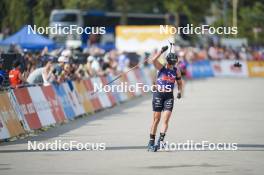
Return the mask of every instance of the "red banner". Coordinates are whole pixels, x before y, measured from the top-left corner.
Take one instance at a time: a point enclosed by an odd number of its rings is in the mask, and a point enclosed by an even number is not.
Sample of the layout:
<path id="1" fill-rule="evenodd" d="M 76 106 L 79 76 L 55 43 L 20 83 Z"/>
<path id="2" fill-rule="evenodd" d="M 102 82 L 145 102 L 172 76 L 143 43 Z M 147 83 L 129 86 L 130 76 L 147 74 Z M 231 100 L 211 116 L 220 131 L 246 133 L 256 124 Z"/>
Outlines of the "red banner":
<path id="1" fill-rule="evenodd" d="M 64 114 L 63 110 L 58 98 L 53 89 L 52 86 L 42 86 L 41 88 L 43 92 L 43 93 L 48 101 L 53 115 L 56 121 L 56 123 L 62 123 L 65 119 L 66 121 L 66 118 Z"/>
<path id="2" fill-rule="evenodd" d="M 23 88 L 19 89 L 15 89 L 14 92 L 14 93 L 18 102 L 20 106 L 20 108 L 24 115 L 30 129 L 37 129 L 41 128 L 41 124 L 38 116 L 35 109 L 29 94 L 27 88 Z"/>

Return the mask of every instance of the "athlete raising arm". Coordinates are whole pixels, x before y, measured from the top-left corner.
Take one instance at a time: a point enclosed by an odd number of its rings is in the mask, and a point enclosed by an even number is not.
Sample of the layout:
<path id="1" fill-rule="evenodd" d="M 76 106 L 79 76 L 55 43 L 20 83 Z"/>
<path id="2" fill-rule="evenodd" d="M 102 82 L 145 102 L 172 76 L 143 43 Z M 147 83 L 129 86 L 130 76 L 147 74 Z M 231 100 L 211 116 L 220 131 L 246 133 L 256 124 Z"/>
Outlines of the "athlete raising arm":
<path id="1" fill-rule="evenodd" d="M 150 138 L 148 146 L 148 150 L 153 152 L 157 151 L 160 147 L 161 142 L 163 142 L 167 131 L 168 127 L 169 120 L 173 109 L 174 101 L 174 97 L 173 92 L 175 81 L 177 84 L 178 89 L 177 98 L 179 99 L 181 98 L 182 86 L 181 74 L 179 69 L 175 66 L 178 60 L 176 53 L 169 53 L 166 57 L 167 63 L 163 66 L 158 60 L 161 54 L 163 54 L 168 48 L 168 46 L 164 46 L 152 59 L 154 66 L 158 70 L 156 84 L 156 90 L 153 94 L 152 106 L 153 110 L 153 119 L 151 128 L 150 133 Z M 156 132 L 161 116 L 163 110 L 163 118 L 162 125 L 159 138 L 157 143 L 155 146 L 155 138 Z"/>

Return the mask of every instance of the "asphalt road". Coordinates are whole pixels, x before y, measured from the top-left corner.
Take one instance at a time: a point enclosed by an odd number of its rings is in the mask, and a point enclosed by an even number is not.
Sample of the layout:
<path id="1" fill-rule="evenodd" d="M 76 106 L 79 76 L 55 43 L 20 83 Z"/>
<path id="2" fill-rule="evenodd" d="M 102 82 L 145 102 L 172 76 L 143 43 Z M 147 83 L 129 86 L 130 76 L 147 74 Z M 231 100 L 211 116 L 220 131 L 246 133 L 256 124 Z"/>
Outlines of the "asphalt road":
<path id="1" fill-rule="evenodd" d="M 212 143 L 238 143 L 238 151 L 212 151 L 208 150 L 202 151 L 179 150 L 175 151 L 147 152 L 146 145 L 148 141 L 150 124 L 152 115 L 151 106 L 151 96 L 141 97 L 111 109 L 106 110 L 89 117 L 81 118 L 61 126 L 53 128 L 37 136 L 8 143 L 0 144 L 0 175 L 19 174 L 26 175 L 47 174 L 51 175 L 56 174 L 89 174 L 93 175 L 100 174 L 113 174 L 118 175 L 129 174 L 133 175 L 138 174 L 167 174 L 196 174 L 263 174 L 264 166 L 264 79 L 209 79 L 190 82 L 186 85 L 184 99 L 175 101 L 175 107 L 166 138 L 170 143 L 184 143 L 191 140 L 196 142 L 208 141 Z M 40 143 L 51 143 L 57 141 L 67 142 L 74 141 L 82 143 L 106 143 L 106 151 L 79 151 L 75 149 L 71 151 L 27 151 L 28 140 Z"/>

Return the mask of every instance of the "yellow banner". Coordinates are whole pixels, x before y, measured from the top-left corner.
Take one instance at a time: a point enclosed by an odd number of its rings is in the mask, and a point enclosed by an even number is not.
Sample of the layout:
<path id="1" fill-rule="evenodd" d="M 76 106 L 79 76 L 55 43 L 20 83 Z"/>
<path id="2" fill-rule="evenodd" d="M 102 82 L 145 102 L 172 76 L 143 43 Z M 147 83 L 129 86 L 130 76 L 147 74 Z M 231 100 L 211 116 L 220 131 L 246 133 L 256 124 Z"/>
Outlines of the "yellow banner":
<path id="1" fill-rule="evenodd" d="M 120 51 L 143 52 L 147 51 L 150 52 L 154 50 L 154 49 L 158 49 L 162 47 L 164 45 L 168 45 L 168 40 L 173 41 L 173 34 L 169 31 L 171 31 L 172 26 L 152 25 L 148 25 L 144 26 L 117 26 L 115 32 L 116 30 L 116 46 Z"/>
<path id="2" fill-rule="evenodd" d="M 6 125 L 10 135 L 10 137 L 16 136 L 25 132 L 23 128 L 22 127 L 13 107 L 12 106 L 7 93 L 4 93 L 0 94 L 0 117 L 2 118 Z"/>
<path id="3" fill-rule="evenodd" d="M 89 98 L 89 94 L 87 89 L 85 87 L 83 83 L 83 80 L 79 81 L 80 82 L 76 81 L 74 82 L 75 84 L 76 89 L 78 93 L 79 97 L 81 100 L 81 102 L 86 112 L 90 113 L 94 113 L 94 110 L 91 102 Z"/>
<path id="4" fill-rule="evenodd" d="M 251 77 L 264 77 L 264 61 L 249 61 L 247 62 L 249 75 Z"/>

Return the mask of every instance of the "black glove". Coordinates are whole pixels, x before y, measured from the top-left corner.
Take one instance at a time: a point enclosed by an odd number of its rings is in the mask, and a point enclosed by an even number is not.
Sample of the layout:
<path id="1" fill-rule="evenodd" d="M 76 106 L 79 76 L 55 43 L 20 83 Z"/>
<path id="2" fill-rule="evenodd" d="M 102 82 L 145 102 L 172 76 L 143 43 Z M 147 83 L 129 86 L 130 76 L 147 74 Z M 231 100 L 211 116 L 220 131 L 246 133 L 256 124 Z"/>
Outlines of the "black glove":
<path id="1" fill-rule="evenodd" d="M 177 96 L 178 99 L 182 98 L 181 97 L 181 93 L 178 93 Z"/>
<path id="2" fill-rule="evenodd" d="M 168 48 L 168 46 L 163 46 L 161 49 L 161 53 L 164 53 Z"/>

